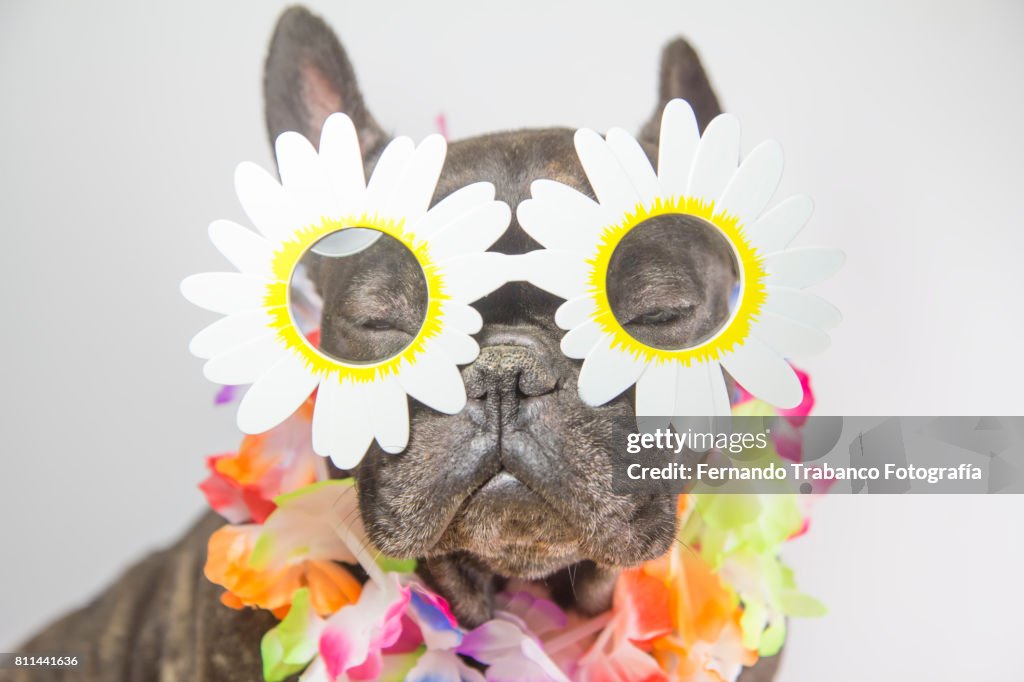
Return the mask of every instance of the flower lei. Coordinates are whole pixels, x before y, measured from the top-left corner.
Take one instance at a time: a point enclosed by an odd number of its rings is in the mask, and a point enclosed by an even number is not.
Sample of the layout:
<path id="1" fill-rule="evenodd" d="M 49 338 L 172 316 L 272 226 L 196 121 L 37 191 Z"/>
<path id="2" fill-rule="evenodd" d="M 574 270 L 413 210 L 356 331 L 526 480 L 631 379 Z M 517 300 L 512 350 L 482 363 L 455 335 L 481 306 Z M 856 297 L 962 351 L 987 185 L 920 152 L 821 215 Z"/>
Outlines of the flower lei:
<path id="1" fill-rule="evenodd" d="M 786 495 L 685 495 L 678 497 L 679 541 L 663 556 L 620 574 L 610 612 L 588 619 L 562 610 L 532 586 L 514 586 L 497 597 L 494 618 L 474 629 L 461 628 L 444 599 L 432 591 L 414 574 L 415 562 L 376 556 L 363 532 L 352 479 L 329 480 L 310 443 L 312 398 L 282 425 L 264 434 L 244 438 L 237 452 L 207 458 L 210 475 L 200 486 L 211 506 L 230 522 L 210 536 L 205 572 L 208 579 L 226 589 L 220 600 L 229 607 L 269 609 L 281 621 L 261 639 L 264 679 L 277 682 L 300 673 L 299 681 L 386 680 L 472 682 L 570 682 L 735 681 L 744 667 L 778 652 L 785 640 L 787 616 L 813 616 L 825 613 L 820 603 L 796 590 L 793 574 L 778 557 L 782 544 L 808 530 L 802 497 Z M 814 403 L 806 373 L 798 372 L 805 389 L 805 401 L 794 410 L 777 411 L 739 388 L 734 414 L 784 416 L 787 428 L 772 435 L 778 457 L 800 459 L 799 429 Z M 368 578 L 364 583 L 352 575 L 351 566 L 360 566 Z M 217 402 L 232 400 L 223 391 Z"/>

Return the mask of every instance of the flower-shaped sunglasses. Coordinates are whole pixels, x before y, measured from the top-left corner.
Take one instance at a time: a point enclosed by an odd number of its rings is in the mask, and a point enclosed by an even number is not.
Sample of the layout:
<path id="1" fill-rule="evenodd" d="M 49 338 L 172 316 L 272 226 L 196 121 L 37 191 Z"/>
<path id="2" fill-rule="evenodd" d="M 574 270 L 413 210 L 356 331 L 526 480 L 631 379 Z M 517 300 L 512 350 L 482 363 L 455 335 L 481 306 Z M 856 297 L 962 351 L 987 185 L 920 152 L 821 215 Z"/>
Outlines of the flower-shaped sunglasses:
<path id="1" fill-rule="evenodd" d="M 387 453 L 401 452 L 409 441 L 408 395 L 438 411 L 454 415 L 466 405 L 466 393 L 458 367 L 474 361 L 480 349 L 472 336 L 482 328 L 482 317 L 470 304 L 510 281 L 527 281 L 564 299 L 555 322 L 567 332 L 560 345 L 567 356 L 584 360 L 579 379 L 580 398 L 589 405 L 604 405 L 636 383 L 636 415 L 722 415 L 730 412 L 723 368 L 753 395 L 784 408 L 800 403 L 802 388 L 786 357 L 824 349 L 839 313 L 827 302 L 802 290 L 832 274 L 843 263 L 840 252 L 823 249 L 786 249 L 810 216 L 810 200 L 796 196 L 764 211 L 781 177 L 782 155 L 776 142 L 762 143 L 739 166 L 739 127 L 734 117 L 721 115 L 700 135 L 690 106 L 676 99 L 664 111 L 656 171 L 636 139 L 616 128 L 604 138 L 589 129 L 576 132 L 576 150 L 597 200 L 550 179 L 533 182 L 532 197 L 517 207 L 518 222 L 546 249 L 519 256 L 486 252 L 510 225 L 511 212 L 490 183 L 468 184 L 430 207 L 447 150 L 444 139 L 434 134 L 418 145 L 403 136 L 387 144 L 367 182 L 356 132 L 347 115 L 334 114 L 325 121 L 318 151 L 298 133 L 281 134 L 275 144 L 281 183 L 255 164 L 240 164 L 234 179 L 239 200 L 257 232 L 224 219 L 210 224 L 210 239 L 238 272 L 194 274 L 181 284 L 184 296 L 200 307 L 225 315 L 192 338 L 190 351 L 206 360 L 204 375 L 218 384 L 251 384 L 238 409 L 238 425 L 244 433 L 260 433 L 282 423 L 316 391 L 312 448 L 345 470 L 358 464 L 373 440 Z M 737 282 L 716 320 L 682 342 L 658 342 L 620 318 L 608 277 L 635 236 L 654 227 L 713 244 L 729 261 Z M 423 299 L 423 307 L 409 313 L 403 334 L 374 336 L 386 340 L 370 351 L 320 339 L 336 331 L 324 316 L 314 274 L 320 269 L 387 251 L 417 276 L 394 285 Z M 369 295 L 354 278 L 341 278 L 345 296 L 356 300 Z M 378 306 L 397 301 L 384 295 Z M 373 328 L 372 315 L 360 324 Z"/>

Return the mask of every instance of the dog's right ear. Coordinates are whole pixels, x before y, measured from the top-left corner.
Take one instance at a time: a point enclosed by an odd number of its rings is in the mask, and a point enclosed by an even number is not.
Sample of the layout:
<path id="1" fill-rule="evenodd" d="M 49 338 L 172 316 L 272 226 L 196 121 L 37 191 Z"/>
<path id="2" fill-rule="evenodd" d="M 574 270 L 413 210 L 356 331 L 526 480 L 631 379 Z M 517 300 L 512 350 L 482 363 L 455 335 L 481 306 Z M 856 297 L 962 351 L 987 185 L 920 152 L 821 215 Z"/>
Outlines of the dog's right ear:
<path id="1" fill-rule="evenodd" d="M 386 135 L 366 109 L 352 66 L 336 35 L 322 19 L 300 6 L 293 6 L 286 10 L 279 19 L 272 38 L 265 66 L 264 79 L 265 114 L 271 145 L 283 131 L 297 131 L 318 146 L 323 123 L 329 115 L 336 112 L 344 112 L 351 118 L 357 131 L 364 156 L 370 156 L 386 142 Z"/>

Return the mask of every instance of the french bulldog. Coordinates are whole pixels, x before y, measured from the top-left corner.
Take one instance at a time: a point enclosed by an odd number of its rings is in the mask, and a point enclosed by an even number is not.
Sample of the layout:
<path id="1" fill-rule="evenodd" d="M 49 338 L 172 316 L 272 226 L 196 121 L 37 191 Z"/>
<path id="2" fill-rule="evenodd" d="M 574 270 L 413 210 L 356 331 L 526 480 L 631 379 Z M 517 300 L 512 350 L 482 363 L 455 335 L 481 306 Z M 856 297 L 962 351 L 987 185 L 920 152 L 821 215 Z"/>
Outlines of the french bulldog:
<path id="1" fill-rule="evenodd" d="M 475 304 L 484 318 L 478 359 L 462 368 L 469 403 L 461 413 L 447 416 L 411 401 L 411 438 L 404 453 L 388 455 L 374 445 L 356 470 L 331 474 L 356 478 L 361 512 L 370 541 L 387 556 L 417 558 L 421 577 L 448 599 L 460 622 L 470 627 L 491 618 L 495 594 L 511 579 L 541 582 L 561 606 L 592 616 L 609 608 L 618 571 L 664 554 L 676 537 L 675 500 L 669 496 L 624 495 L 612 491 L 610 454 L 616 439 L 612 417 L 634 414 L 632 389 L 603 407 L 587 407 L 576 393 L 580 362 L 564 357 L 554 319 L 560 299 L 522 282 L 508 284 Z M 18 649 L 23 652 L 82 652 L 85 665 L 75 670 L 0 670 L 0 680 L 44 680 L 248 682 L 262 679 L 259 639 L 276 621 L 268 612 L 229 609 L 218 601 L 220 589 L 203 577 L 207 538 L 223 521 L 208 513 L 175 546 L 145 558 L 87 606 L 59 620 Z M 664 347 L 678 347 L 704 336 L 724 319 L 736 274 L 728 249 L 680 216 L 666 216 L 634 232 L 616 253 L 610 268 L 609 291 L 616 318 L 638 339 Z M 310 259 L 307 266 L 323 302 L 320 345 L 328 353 L 363 361 L 391 356 L 410 341 L 423 319 L 427 291 L 415 261 L 399 242 L 383 237 L 355 257 Z M 329 114 L 344 111 L 355 123 L 369 175 L 389 136 L 367 109 L 348 57 L 330 27 L 304 8 L 294 6 L 282 15 L 273 34 L 265 67 L 266 122 L 271 141 L 284 131 L 297 131 L 316 141 Z M 532 180 L 555 179 L 594 196 L 575 153 L 571 128 L 499 132 L 451 143 L 434 201 L 469 183 L 487 180 L 513 209 L 529 196 Z M 721 110 L 697 54 L 682 38 L 663 49 L 657 104 L 639 139 L 655 162 L 661 110 L 673 97 L 689 100 L 702 127 Z M 515 255 L 539 248 L 514 219 L 492 250 Z M 772 680 L 779 659 L 764 659 L 743 674 L 743 682 Z"/>

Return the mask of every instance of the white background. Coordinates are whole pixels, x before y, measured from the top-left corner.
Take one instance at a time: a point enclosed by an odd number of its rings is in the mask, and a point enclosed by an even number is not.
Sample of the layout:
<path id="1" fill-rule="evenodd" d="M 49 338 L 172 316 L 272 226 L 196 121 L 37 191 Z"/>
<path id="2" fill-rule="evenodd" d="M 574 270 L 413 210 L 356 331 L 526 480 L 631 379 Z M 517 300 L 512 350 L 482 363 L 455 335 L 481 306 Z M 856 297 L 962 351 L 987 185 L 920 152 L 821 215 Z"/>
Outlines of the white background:
<path id="1" fill-rule="evenodd" d="M 1021 343 L 1024 147 L 1024 3 L 1010 2 L 540 2 L 513 3 L 312 3 L 339 32 L 359 75 L 370 109 L 390 130 L 422 137 L 443 111 L 455 138 L 497 129 L 552 125 L 638 128 L 654 106 L 658 51 L 669 38 L 684 33 L 699 48 L 725 107 L 742 118 L 746 150 L 769 135 L 779 139 L 788 157 L 783 193 L 809 192 L 818 208 L 800 243 L 841 245 L 850 264 L 821 291 L 841 306 L 846 316 L 827 355 L 810 362 L 822 414 L 1023 414 Z M 263 54 L 280 4 L 273 2 L 6 2 L 0 5 L 0 275 L 3 279 L 0 651 L 110 581 L 129 562 L 174 538 L 204 505 L 195 485 L 203 475 L 203 455 L 228 449 L 238 441 L 231 410 L 211 408 L 212 389 L 185 348 L 189 337 L 211 318 L 182 301 L 176 285 L 188 273 L 224 267 L 206 239 L 206 224 L 216 217 L 243 218 L 232 194 L 232 169 L 243 158 L 272 164 L 263 124 L 260 83 Z M 827 618 L 794 623 L 781 680 L 1021 679 L 1019 647 L 1024 498 L 828 498 L 818 506 L 812 532 L 787 551 L 803 586 L 831 606 Z"/>

